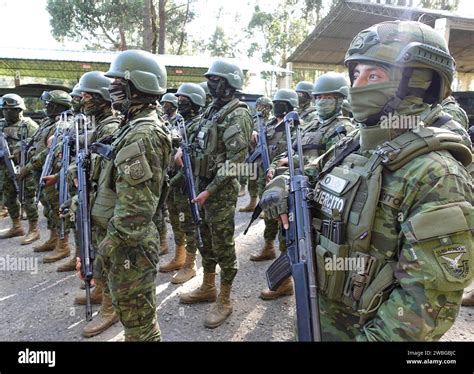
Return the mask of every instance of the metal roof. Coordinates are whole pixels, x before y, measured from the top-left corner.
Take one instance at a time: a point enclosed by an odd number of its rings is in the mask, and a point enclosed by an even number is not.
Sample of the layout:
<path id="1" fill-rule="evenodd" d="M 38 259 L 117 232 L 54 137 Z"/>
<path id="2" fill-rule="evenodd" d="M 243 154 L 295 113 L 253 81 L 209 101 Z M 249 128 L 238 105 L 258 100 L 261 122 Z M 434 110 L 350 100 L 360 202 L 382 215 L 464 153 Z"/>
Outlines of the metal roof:
<path id="1" fill-rule="evenodd" d="M 450 51 L 456 61 L 458 72 L 474 72 L 474 18 L 462 17 L 453 12 L 437 11 L 414 7 L 403 7 L 384 5 L 360 1 L 345 1 L 341 0 L 316 27 L 312 33 L 302 42 L 287 60 L 297 65 L 312 65 L 316 64 L 323 65 L 343 65 L 345 54 L 354 36 L 360 31 L 380 22 L 395 20 L 416 20 L 423 15 L 431 21 L 427 24 L 434 26 L 435 19 L 442 18 L 448 18 L 451 28 L 449 42 Z"/>

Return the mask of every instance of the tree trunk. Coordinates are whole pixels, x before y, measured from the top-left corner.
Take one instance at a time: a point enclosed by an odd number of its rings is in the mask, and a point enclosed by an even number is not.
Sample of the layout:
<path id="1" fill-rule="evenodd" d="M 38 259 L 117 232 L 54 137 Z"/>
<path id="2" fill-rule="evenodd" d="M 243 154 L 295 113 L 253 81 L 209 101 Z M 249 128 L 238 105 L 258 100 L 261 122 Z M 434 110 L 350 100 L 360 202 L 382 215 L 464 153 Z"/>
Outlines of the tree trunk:
<path id="1" fill-rule="evenodd" d="M 181 32 L 180 38 L 180 42 L 178 50 L 176 54 L 180 56 L 181 52 L 186 34 L 185 33 L 185 28 L 188 21 L 190 5 L 191 0 L 188 0 L 187 3 L 186 7 L 185 16 L 182 27 Z"/>
<path id="2" fill-rule="evenodd" d="M 155 6 L 152 3 L 151 12 L 151 19 L 152 37 L 151 52 L 156 55 L 157 49 L 157 15 Z"/>
<path id="3" fill-rule="evenodd" d="M 165 8 L 166 8 L 166 4 L 167 0 L 159 0 L 158 13 L 159 20 L 158 41 L 158 54 L 164 54 L 165 52 L 166 30 L 166 26 L 167 20 Z"/>
<path id="4" fill-rule="evenodd" d="M 145 0 L 144 3 L 143 29 L 143 49 L 147 51 L 152 51 L 152 43 L 153 39 L 152 28 L 152 18 L 151 14 L 152 10 L 151 9 L 153 6 L 152 0 Z"/>

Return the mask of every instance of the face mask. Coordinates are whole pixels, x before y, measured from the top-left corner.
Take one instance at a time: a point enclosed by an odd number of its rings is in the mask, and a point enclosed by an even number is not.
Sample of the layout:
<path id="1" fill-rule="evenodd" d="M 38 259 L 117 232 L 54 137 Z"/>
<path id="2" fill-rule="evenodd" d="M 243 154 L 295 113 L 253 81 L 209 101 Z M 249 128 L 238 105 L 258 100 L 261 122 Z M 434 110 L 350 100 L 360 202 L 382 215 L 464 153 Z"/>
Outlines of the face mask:
<path id="1" fill-rule="evenodd" d="M 298 92 L 298 103 L 300 108 L 303 107 L 304 107 L 311 102 L 311 97 L 305 92 Z"/>
<path id="2" fill-rule="evenodd" d="M 184 118 L 188 117 L 191 113 L 192 109 L 192 105 L 191 102 L 183 102 L 179 101 L 178 104 L 178 111 Z"/>
<path id="3" fill-rule="evenodd" d="M 222 78 L 218 80 L 208 80 L 207 84 L 211 95 L 214 98 L 221 99 L 225 99 L 229 97 L 232 93 L 230 87 L 228 87 L 227 81 Z"/>
<path id="4" fill-rule="evenodd" d="M 264 118 L 268 118 L 271 110 L 267 105 L 258 105 L 256 109 L 257 109 L 257 112 L 263 113 L 262 114 Z"/>
<path id="5" fill-rule="evenodd" d="M 109 92 L 111 99 L 113 109 L 118 111 L 123 114 L 126 114 L 129 108 L 131 103 L 127 96 L 127 82 L 120 80 L 114 80 L 109 87 Z"/>
<path id="6" fill-rule="evenodd" d="M 80 97 L 73 97 L 72 102 L 72 106 L 73 110 L 75 113 L 79 113 L 81 111 L 82 107 L 82 102 Z"/>
<path id="7" fill-rule="evenodd" d="M 52 102 L 48 102 L 46 106 L 45 111 L 47 116 L 52 118 L 53 117 L 60 113 L 57 108 L 57 106 L 56 104 Z"/>
<path id="8" fill-rule="evenodd" d="M 328 98 L 330 99 L 316 99 L 315 104 L 319 117 L 324 120 L 329 118 L 335 114 L 337 110 L 338 99 L 332 98 Z"/>
<path id="9" fill-rule="evenodd" d="M 372 84 L 361 87 L 350 88 L 349 93 L 349 100 L 354 118 L 358 122 L 366 124 L 368 126 L 372 126 L 377 124 L 379 118 L 369 118 L 373 115 L 380 113 L 390 98 L 396 95 L 399 86 L 399 82 L 386 82 L 382 83 Z M 367 122 L 370 119 L 370 123 Z"/>
<path id="10" fill-rule="evenodd" d="M 274 103 L 274 108 L 273 110 L 275 117 L 283 118 L 290 110 L 289 111 L 288 104 L 285 102 L 278 102 Z"/>
<path id="11" fill-rule="evenodd" d="M 162 108 L 163 106 L 163 110 L 166 115 L 171 116 L 175 113 L 175 108 L 171 103 L 167 102 L 164 102 Z"/>
<path id="12" fill-rule="evenodd" d="M 3 110 L 3 114 L 5 119 L 7 123 L 12 124 L 18 122 L 20 118 L 20 110 L 14 109 L 10 109 L 6 110 Z"/>

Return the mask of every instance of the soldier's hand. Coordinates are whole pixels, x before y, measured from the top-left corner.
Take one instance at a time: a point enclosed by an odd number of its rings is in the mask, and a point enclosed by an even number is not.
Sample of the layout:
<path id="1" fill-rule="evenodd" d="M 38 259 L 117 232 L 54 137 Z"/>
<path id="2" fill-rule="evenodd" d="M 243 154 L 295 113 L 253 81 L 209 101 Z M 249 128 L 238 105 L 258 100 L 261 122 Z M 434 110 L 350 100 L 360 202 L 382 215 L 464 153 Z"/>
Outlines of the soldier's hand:
<path id="1" fill-rule="evenodd" d="M 209 198 L 210 194 L 207 190 L 205 190 L 199 194 L 196 198 L 191 201 L 194 203 L 196 203 L 200 205 L 198 206 L 203 206 L 207 199 Z"/>
<path id="2" fill-rule="evenodd" d="M 19 172 L 18 177 L 21 181 L 22 180 L 27 177 L 30 172 L 30 169 L 26 166 L 22 167 L 21 167 Z"/>
<path id="3" fill-rule="evenodd" d="M 76 257 L 76 271 L 77 271 L 79 276 L 82 281 L 84 280 L 84 278 L 81 271 L 81 267 L 82 265 L 80 257 Z M 93 277 L 91 280 L 91 285 L 95 285 L 95 280 Z"/>
<path id="4" fill-rule="evenodd" d="M 253 131 L 251 135 L 251 143 L 254 145 L 256 145 L 258 141 L 258 133 L 255 131 Z"/>
<path id="5" fill-rule="evenodd" d="M 42 178 L 42 179 L 45 184 L 46 187 L 51 186 L 57 183 L 58 179 L 59 178 L 55 175 L 50 175 Z"/>
<path id="6" fill-rule="evenodd" d="M 182 147 L 178 148 L 177 152 L 176 152 L 174 160 L 175 160 L 175 164 L 179 167 L 182 168 L 184 165 L 182 160 L 182 156 L 183 152 L 181 148 Z"/>
<path id="7" fill-rule="evenodd" d="M 288 158 L 286 157 L 287 158 L 283 158 L 277 161 L 277 166 L 279 167 L 283 167 L 288 166 Z"/>
<path id="8" fill-rule="evenodd" d="M 73 185 L 74 183 L 75 188 L 78 188 L 78 178 L 74 178 L 73 181 Z"/>
<path id="9" fill-rule="evenodd" d="M 287 230 L 288 226 L 288 204 L 287 200 L 288 196 L 288 185 L 286 176 L 279 176 L 272 180 L 266 187 L 259 204 L 264 211 L 266 216 L 271 219 L 276 219 L 280 218 L 283 225 Z"/>
<path id="10" fill-rule="evenodd" d="M 266 182 L 268 183 L 273 179 L 274 175 L 274 171 L 270 169 L 270 171 L 269 169 L 266 175 Z"/>

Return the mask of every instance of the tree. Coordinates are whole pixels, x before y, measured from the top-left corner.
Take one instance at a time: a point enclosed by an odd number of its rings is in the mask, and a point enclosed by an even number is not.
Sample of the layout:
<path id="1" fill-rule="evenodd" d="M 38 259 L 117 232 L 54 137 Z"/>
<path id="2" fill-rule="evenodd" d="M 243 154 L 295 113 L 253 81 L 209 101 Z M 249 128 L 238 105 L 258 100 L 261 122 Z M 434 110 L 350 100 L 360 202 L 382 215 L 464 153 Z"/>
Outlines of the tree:
<path id="1" fill-rule="evenodd" d="M 52 36 L 61 41 L 65 38 L 77 41 L 86 40 L 89 48 L 115 50 L 124 50 L 140 44 L 139 39 L 143 32 L 143 0 L 116 0 L 110 1 L 78 0 L 47 0 L 47 11 L 51 14 Z"/>
<path id="2" fill-rule="evenodd" d="M 77 41 L 85 40 L 88 48 L 112 50 L 124 50 L 130 48 L 142 48 L 153 53 L 165 53 L 167 45 L 179 53 L 185 48 L 187 36 L 185 30 L 186 24 L 192 20 L 194 16 L 192 5 L 196 0 L 159 0 L 155 2 L 151 0 L 48 0 L 47 9 L 51 16 L 52 35 L 61 42 L 65 38 Z"/>
<path id="3" fill-rule="evenodd" d="M 248 36 L 261 35 L 263 40 L 257 40 L 253 42 L 247 52 L 248 56 L 251 57 L 260 52 L 263 61 L 269 63 L 284 66 L 289 55 L 304 39 L 307 35 L 310 28 L 314 27 L 316 21 L 321 17 L 321 1 L 307 0 L 282 0 L 280 4 L 273 13 L 264 11 L 256 4 L 253 15 L 246 30 Z"/>

